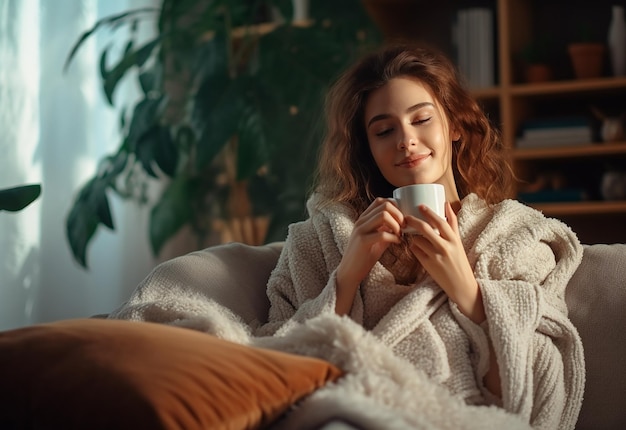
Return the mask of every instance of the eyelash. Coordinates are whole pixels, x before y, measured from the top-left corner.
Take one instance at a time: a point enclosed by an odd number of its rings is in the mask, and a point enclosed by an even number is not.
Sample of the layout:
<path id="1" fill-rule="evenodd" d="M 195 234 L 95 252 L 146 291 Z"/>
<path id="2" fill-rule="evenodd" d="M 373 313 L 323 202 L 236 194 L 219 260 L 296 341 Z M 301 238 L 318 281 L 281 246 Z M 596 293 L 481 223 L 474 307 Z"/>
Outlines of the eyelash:
<path id="1" fill-rule="evenodd" d="M 394 129 L 393 128 L 389 128 L 381 131 L 375 134 L 378 137 L 383 137 L 391 133 Z M 422 120 L 417 120 L 412 122 L 412 124 L 417 125 L 421 125 L 430 121 L 432 117 L 429 117 Z"/>

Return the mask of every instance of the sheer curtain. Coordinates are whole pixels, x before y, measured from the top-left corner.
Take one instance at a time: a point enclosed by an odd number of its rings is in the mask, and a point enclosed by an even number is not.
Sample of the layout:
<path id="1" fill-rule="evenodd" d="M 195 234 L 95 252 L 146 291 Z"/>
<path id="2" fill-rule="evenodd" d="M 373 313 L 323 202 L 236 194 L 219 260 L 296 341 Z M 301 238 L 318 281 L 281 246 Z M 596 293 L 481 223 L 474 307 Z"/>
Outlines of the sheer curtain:
<path id="1" fill-rule="evenodd" d="M 109 311 L 118 306 L 156 263 L 150 252 L 147 238 L 149 209 L 112 199 L 112 210 L 116 227 L 115 233 L 100 228 L 88 250 L 90 268 L 86 271 L 73 260 L 65 234 L 65 220 L 79 187 L 95 172 L 97 160 L 114 149 L 118 142 L 118 112 L 105 104 L 98 78 L 99 51 L 110 41 L 111 34 L 104 29 L 82 47 L 67 73 L 63 73 L 64 62 L 74 41 L 99 18 L 132 8 L 159 5 L 157 0 L 0 0 L 0 189 L 39 181 L 43 188 L 41 197 L 23 211 L 15 213 L 0 212 L 0 330 L 62 319 L 88 316 Z M 117 90 L 116 97 L 136 98 L 138 90 L 130 84 Z"/>

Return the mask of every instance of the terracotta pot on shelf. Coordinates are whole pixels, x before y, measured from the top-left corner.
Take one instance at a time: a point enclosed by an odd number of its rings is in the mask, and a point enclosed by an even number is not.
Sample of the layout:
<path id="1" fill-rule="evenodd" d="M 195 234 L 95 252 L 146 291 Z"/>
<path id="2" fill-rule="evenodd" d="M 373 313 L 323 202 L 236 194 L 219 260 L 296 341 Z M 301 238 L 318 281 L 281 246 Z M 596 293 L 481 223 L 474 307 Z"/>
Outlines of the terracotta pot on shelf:
<path id="1" fill-rule="evenodd" d="M 602 76 L 602 72 L 604 61 L 604 57 L 606 49 L 605 45 L 598 43 L 572 43 L 568 45 L 568 52 L 571 59 L 575 77 L 581 79 L 596 78 Z"/>
<path id="2" fill-rule="evenodd" d="M 537 83 L 549 81 L 552 79 L 552 71 L 549 65 L 539 63 L 532 63 L 525 66 L 525 78 L 526 82 L 531 83 Z"/>

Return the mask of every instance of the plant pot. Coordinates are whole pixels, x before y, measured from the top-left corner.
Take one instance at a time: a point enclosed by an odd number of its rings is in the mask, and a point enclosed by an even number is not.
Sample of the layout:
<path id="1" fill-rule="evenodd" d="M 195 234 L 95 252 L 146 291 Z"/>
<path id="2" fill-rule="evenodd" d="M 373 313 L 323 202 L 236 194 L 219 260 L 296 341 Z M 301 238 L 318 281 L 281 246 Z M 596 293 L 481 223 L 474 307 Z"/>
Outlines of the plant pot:
<path id="1" fill-rule="evenodd" d="M 568 46 L 568 51 L 571 59 L 575 77 L 581 79 L 596 78 L 602 76 L 602 71 L 604 62 L 605 46 L 600 43 L 573 43 Z"/>
<path id="2" fill-rule="evenodd" d="M 525 69 L 525 76 L 526 82 L 531 83 L 535 83 L 544 82 L 548 81 L 552 79 L 552 70 L 548 65 L 539 63 L 533 64 L 528 64 Z"/>

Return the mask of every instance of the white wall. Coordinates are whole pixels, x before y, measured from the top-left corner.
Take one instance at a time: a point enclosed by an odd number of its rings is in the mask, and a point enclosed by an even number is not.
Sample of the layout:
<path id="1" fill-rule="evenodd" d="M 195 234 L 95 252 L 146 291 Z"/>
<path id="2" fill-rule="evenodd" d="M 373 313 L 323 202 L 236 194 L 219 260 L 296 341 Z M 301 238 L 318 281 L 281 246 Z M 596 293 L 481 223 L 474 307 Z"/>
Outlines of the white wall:
<path id="1" fill-rule="evenodd" d="M 112 210 L 117 231 L 113 233 L 100 228 L 89 250 L 89 270 L 83 269 L 73 260 L 65 234 L 65 219 L 79 187 L 95 172 L 97 160 L 114 149 L 118 142 L 118 113 L 105 104 L 98 78 L 99 51 L 111 39 L 107 30 L 83 47 L 67 72 L 63 73 L 63 65 L 71 47 L 81 33 L 93 25 L 98 18 L 136 7 L 159 4 L 156 0 L 0 0 L 0 189 L 35 182 L 42 182 L 43 190 L 41 198 L 21 212 L 14 213 L 0 212 L 0 330 L 41 322 L 87 316 L 110 311 L 119 305 L 156 263 L 150 252 L 147 238 L 149 209 L 113 199 Z M 129 86 L 120 89 L 118 96 L 136 97 L 136 88 Z"/>

